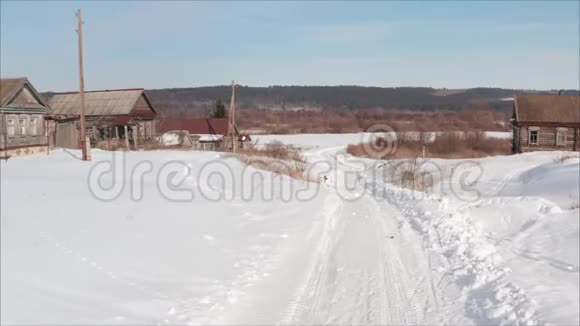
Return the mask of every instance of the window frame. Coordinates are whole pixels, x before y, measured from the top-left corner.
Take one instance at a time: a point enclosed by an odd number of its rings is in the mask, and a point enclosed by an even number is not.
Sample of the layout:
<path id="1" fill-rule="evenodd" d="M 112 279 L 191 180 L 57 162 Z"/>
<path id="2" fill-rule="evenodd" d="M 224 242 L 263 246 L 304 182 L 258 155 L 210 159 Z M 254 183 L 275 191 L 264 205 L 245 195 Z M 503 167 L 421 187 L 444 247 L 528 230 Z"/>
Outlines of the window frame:
<path id="1" fill-rule="evenodd" d="M 20 116 L 18 119 L 18 136 L 24 137 L 28 135 L 27 130 L 28 125 L 26 116 Z"/>
<path id="2" fill-rule="evenodd" d="M 38 126 L 39 128 L 38 121 L 38 117 L 32 116 L 29 121 L 28 128 L 29 126 L 29 135 L 34 136 L 38 136 L 39 134 Z"/>
<path id="3" fill-rule="evenodd" d="M 14 115 L 7 115 L 6 118 L 6 128 L 7 136 L 11 138 L 17 137 L 17 126 L 18 116 Z"/>
<path id="4" fill-rule="evenodd" d="M 537 127 L 530 127 L 528 130 L 528 145 L 533 146 L 538 146 L 539 144 L 539 128 Z M 532 135 L 535 134 L 535 141 L 532 141 L 533 138 Z"/>
<path id="5" fill-rule="evenodd" d="M 565 128 L 557 128 L 556 131 L 556 138 L 555 143 L 556 141 L 556 146 L 563 147 L 565 147 L 567 142 L 567 129 Z M 563 140 L 561 142 L 559 138 L 560 137 L 563 136 Z"/>

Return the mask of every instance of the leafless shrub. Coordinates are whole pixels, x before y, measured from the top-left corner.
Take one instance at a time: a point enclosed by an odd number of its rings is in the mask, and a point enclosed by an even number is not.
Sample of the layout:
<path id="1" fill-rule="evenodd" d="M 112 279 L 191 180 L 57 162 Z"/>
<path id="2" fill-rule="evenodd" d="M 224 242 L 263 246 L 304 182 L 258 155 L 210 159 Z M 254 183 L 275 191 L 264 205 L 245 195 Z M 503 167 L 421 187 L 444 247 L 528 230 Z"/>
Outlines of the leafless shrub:
<path id="1" fill-rule="evenodd" d="M 283 143 L 276 141 L 266 144 L 262 150 L 255 147 L 242 149 L 234 156 L 244 163 L 259 169 L 270 171 L 276 173 L 284 174 L 296 179 L 318 182 L 306 174 L 307 166 L 306 160 L 300 150 L 283 144 Z"/>
<path id="2" fill-rule="evenodd" d="M 507 139 L 491 138 L 486 136 L 485 133 L 478 131 L 464 133 L 456 132 L 450 132 L 439 134 L 432 141 L 427 133 L 421 133 L 415 137 L 408 134 L 401 134 L 397 138 L 397 144 L 396 151 L 387 153 L 381 157 L 377 157 L 372 153 L 367 153 L 365 144 L 355 144 L 347 146 L 347 152 L 352 155 L 365 157 L 387 159 L 421 157 L 425 151 L 425 157 L 436 158 L 472 158 L 499 155 L 509 155 L 511 152 L 511 141 Z M 379 138 L 374 144 L 379 147 L 383 142 Z"/>
<path id="3" fill-rule="evenodd" d="M 378 123 L 387 123 L 400 131 L 451 131 L 472 130 L 509 131 L 509 121 L 511 112 L 495 110 L 480 103 L 473 103 L 464 109 L 449 111 L 444 110 L 428 111 L 369 109 L 351 111 L 338 109 L 334 110 L 303 110 L 299 111 L 283 110 L 270 110 L 250 109 L 240 110 L 236 120 L 243 130 L 259 130 L 263 133 L 270 134 L 325 133 L 344 133 L 365 131 L 369 127 Z"/>
<path id="4" fill-rule="evenodd" d="M 580 158 L 580 154 L 575 152 L 567 152 L 563 153 L 560 153 L 554 160 L 555 163 L 562 163 L 560 164 L 566 163 L 566 162 L 571 160 Z"/>
<path id="5" fill-rule="evenodd" d="M 151 139 L 152 140 L 144 140 L 139 142 L 138 145 L 138 149 L 147 151 L 152 150 L 163 150 L 170 149 L 174 150 L 179 149 L 189 150 L 192 148 L 188 147 L 185 147 L 181 145 L 164 145 L 155 140 Z"/>
<path id="6" fill-rule="evenodd" d="M 419 158 L 416 157 L 405 160 L 403 160 L 393 165 L 390 172 L 391 176 L 391 182 L 396 185 L 409 189 L 420 191 L 427 191 L 431 189 L 434 181 L 427 172 L 421 169 L 421 162 Z"/>
<path id="7" fill-rule="evenodd" d="M 94 148 L 98 148 L 100 149 L 113 151 L 122 150 L 126 150 L 125 141 L 121 139 L 111 139 L 109 140 L 100 140 L 96 142 L 96 143 L 92 145 Z"/>

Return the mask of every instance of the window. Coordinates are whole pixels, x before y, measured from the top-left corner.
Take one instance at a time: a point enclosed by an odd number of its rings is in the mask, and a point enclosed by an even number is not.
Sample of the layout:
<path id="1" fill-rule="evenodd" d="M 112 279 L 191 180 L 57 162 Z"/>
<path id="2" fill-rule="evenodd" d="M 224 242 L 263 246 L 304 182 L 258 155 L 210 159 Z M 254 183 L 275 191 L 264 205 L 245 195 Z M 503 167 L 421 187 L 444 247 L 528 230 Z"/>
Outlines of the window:
<path id="1" fill-rule="evenodd" d="M 529 145 L 538 145 L 539 135 L 539 131 L 537 130 L 530 130 L 529 133 Z"/>
<path id="2" fill-rule="evenodd" d="M 14 137 L 16 134 L 16 119 L 14 118 L 9 118 L 11 117 L 7 118 L 7 135 L 10 137 Z"/>
<path id="3" fill-rule="evenodd" d="M 37 136 L 38 134 L 38 120 L 35 116 L 34 118 L 31 118 L 29 127 L 30 133 L 30 135 Z"/>
<path id="4" fill-rule="evenodd" d="M 19 132 L 18 134 L 22 136 L 27 134 L 26 129 L 27 125 L 26 123 L 26 119 L 21 117 L 19 120 Z"/>
<path id="5" fill-rule="evenodd" d="M 566 129 L 558 128 L 556 131 L 556 146 L 566 146 Z"/>

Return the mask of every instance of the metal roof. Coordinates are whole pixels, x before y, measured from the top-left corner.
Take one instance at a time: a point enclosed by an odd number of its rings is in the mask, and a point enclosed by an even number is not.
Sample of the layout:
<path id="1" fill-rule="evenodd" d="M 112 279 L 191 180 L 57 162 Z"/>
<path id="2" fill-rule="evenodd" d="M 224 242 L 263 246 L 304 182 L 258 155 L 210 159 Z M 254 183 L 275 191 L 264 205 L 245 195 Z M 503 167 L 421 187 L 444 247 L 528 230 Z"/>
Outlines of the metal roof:
<path id="1" fill-rule="evenodd" d="M 580 123 L 580 96 L 536 95 L 517 95 L 515 99 L 516 118 L 518 122 L 541 122 L 564 123 Z"/>
<path id="2" fill-rule="evenodd" d="M 159 121 L 158 131 L 163 132 L 178 130 L 187 130 L 190 134 L 207 135 L 226 135 L 228 132 L 228 118 L 188 118 L 166 117 Z"/>
<path id="3" fill-rule="evenodd" d="M 89 116 L 108 115 L 119 115 L 130 114 L 134 108 L 141 95 L 144 95 L 144 89 L 124 89 L 122 90 L 115 90 L 93 91 L 85 92 L 85 114 Z M 55 94 L 49 101 L 51 109 L 48 113 L 52 115 L 80 115 L 80 94 L 76 92 L 74 93 Z"/>

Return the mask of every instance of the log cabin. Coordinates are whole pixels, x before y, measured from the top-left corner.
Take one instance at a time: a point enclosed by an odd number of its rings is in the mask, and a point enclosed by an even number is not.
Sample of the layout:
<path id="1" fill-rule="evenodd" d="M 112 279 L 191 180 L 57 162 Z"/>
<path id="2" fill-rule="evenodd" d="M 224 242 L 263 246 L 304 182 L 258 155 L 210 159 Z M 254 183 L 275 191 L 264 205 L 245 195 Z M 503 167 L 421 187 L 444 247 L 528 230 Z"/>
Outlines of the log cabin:
<path id="1" fill-rule="evenodd" d="M 514 153 L 518 153 L 534 151 L 579 151 L 580 147 L 580 96 L 540 95 L 518 95 L 514 99 L 512 123 L 513 127 L 513 144 L 512 149 Z"/>
<path id="2" fill-rule="evenodd" d="M 92 146 L 104 149 L 112 149 L 119 148 L 136 149 L 145 142 L 154 141 L 156 134 L 156 118 L 157 114 L 142 88 L 126 89 L 91 91 L 85 92 L 85 103 L 86 131 Z M 54 94 L 49 100 L 50 110 L 47 117 L 52 121 L 49 138 L 56 147 L 71 148 L 80 148 L 79 118 L 80 114 L 80 94 L 76 92 Z"/>

